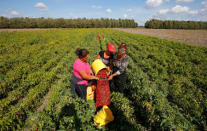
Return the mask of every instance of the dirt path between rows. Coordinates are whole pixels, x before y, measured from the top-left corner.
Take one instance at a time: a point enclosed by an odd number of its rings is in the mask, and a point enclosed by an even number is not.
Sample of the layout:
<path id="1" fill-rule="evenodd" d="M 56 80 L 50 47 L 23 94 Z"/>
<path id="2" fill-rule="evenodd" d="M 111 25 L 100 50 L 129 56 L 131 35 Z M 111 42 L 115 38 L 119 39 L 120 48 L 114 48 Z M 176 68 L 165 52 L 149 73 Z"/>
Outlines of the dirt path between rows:
<path id="1" fill-rule="evenodd" d="M 207 46 L 207 30 L 185 30 L 167 29 L 147 29 L 127 28 L 118 28 L 114 29 L 117 30 L 132 33 L 141 34 L 151 36 L 157 37 L 170 40 L 175 40 L 177 41 L 186 43 L 191 45 L 202 46 Z"/>

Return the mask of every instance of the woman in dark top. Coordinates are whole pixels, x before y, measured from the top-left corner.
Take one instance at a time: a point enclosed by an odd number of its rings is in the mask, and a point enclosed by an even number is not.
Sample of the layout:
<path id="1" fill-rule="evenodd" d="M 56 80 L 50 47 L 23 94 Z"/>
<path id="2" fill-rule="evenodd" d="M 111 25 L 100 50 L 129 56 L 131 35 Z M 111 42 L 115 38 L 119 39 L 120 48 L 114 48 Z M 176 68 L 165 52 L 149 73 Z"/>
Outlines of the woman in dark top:
<path id="1" fill-rule="evenodd" d="M 126 69 L 129 63 L 129 59 L 127 55 L 128 49 L 125 43 L 123 43 L 119 46 L 118 51 L 118 53 L 114 55 L 113 64 L 113 73 L 109 78 L 109 80 L 113 80 L 112 81 L 111 87 L 115 90 L 121 92 L 123 92 L 124 87 L 126 84 Z"/>
<path id="2" fill-rule="evenodd" d="M 111 66 L 113 57 L 113 53 L 115 52 L 115 46 L 112 44 L 108 44 L 107 46 L 107 50 L 105 51 L 100 51 L 97 57 L 95 58 L 97 59 L 101 59 L 103 63 L 107 66 Z"/>

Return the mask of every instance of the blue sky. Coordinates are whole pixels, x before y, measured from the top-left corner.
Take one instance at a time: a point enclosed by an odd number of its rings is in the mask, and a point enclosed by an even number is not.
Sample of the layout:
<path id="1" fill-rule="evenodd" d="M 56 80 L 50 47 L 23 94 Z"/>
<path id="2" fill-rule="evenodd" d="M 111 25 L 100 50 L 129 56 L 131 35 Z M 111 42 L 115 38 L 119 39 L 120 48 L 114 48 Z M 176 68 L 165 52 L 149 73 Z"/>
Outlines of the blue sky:
<path id="1" fill-rule="evenodd" d="M 136 19 L 134 20 L 140 24 L 138 25 L 144 25 L 145 21 L 153 18 L 165 20 L 167 19 L 172 20 L 188 20 L 207 21 L 207 0 L 38 0 L 0 0 L 0 15 L 5 16 L 10 18 L 15 17 L 46 17 L 57 18 L 61 17 L 66 18 L 79 18 L 77 17 L 84 18 L 82 17 L 91 18 L 102 18 L 100 17 L 109 18 L 123 18 Z"/>

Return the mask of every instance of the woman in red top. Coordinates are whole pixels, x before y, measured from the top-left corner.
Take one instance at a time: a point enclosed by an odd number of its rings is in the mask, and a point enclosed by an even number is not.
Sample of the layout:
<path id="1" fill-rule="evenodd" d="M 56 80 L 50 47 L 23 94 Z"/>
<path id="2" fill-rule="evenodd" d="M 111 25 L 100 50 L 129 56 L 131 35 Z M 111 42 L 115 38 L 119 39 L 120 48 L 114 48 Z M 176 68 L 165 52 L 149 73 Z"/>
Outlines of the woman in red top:
<path id="1" fill-rule="evenodd" d="M 101 59 L 104 64 L 109 68 L 105 69 L 102 69 L 102 70 L 98 72 L 97 77 L 99 77 L 99 80 L 97 81 L 96 96 L 96 108 L 98 109 L 105 105 L 109 106 L 110 104 L 110 89 L 109 84 L 108 75 L 110 72 L 110 67 L 112 63 L 112 61 L 113 55 L 112 55 L 115 51 L 115 46 L 112 44 L 108 44 L 107 46 L 107 50 L 105 51 L 100 51 L 99 55 L 95 58 L 97 59 Z"/>

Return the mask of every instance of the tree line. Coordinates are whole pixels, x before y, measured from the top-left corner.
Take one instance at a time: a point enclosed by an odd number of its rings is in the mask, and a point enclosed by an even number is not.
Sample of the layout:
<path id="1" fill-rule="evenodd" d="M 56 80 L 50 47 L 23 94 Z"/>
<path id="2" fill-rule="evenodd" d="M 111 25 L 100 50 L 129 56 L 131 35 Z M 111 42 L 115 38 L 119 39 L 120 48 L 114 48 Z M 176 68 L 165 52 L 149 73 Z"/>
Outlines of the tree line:
<path id="1" fill-rule="evenodd" d="M 207 29 L 207 22 L 195 21 L 184 21 L 168 20 L 163 21 L 161 20 L 153 19 L 151 20 L 146 22 L 145 24 L 145 28 L 161 29 Z"/>
<path id="2" fill-rule="evenodd" d="M 138 22 L 137 24 L 133 19 L 113 19 L 105 18 L 95 19 L 91 19 L 81 18 L 73 19 L 55 18 L 57 19 L 51 18 L 43 18 L 45 17 L 37 18 L 31 18 L 25 17 L 19 18 L 21 17 L 13 18 L 7 18 L 2 16 L 1 18 L 0 16 L 0 28 L 134 28 L 138 26 Z"/>

